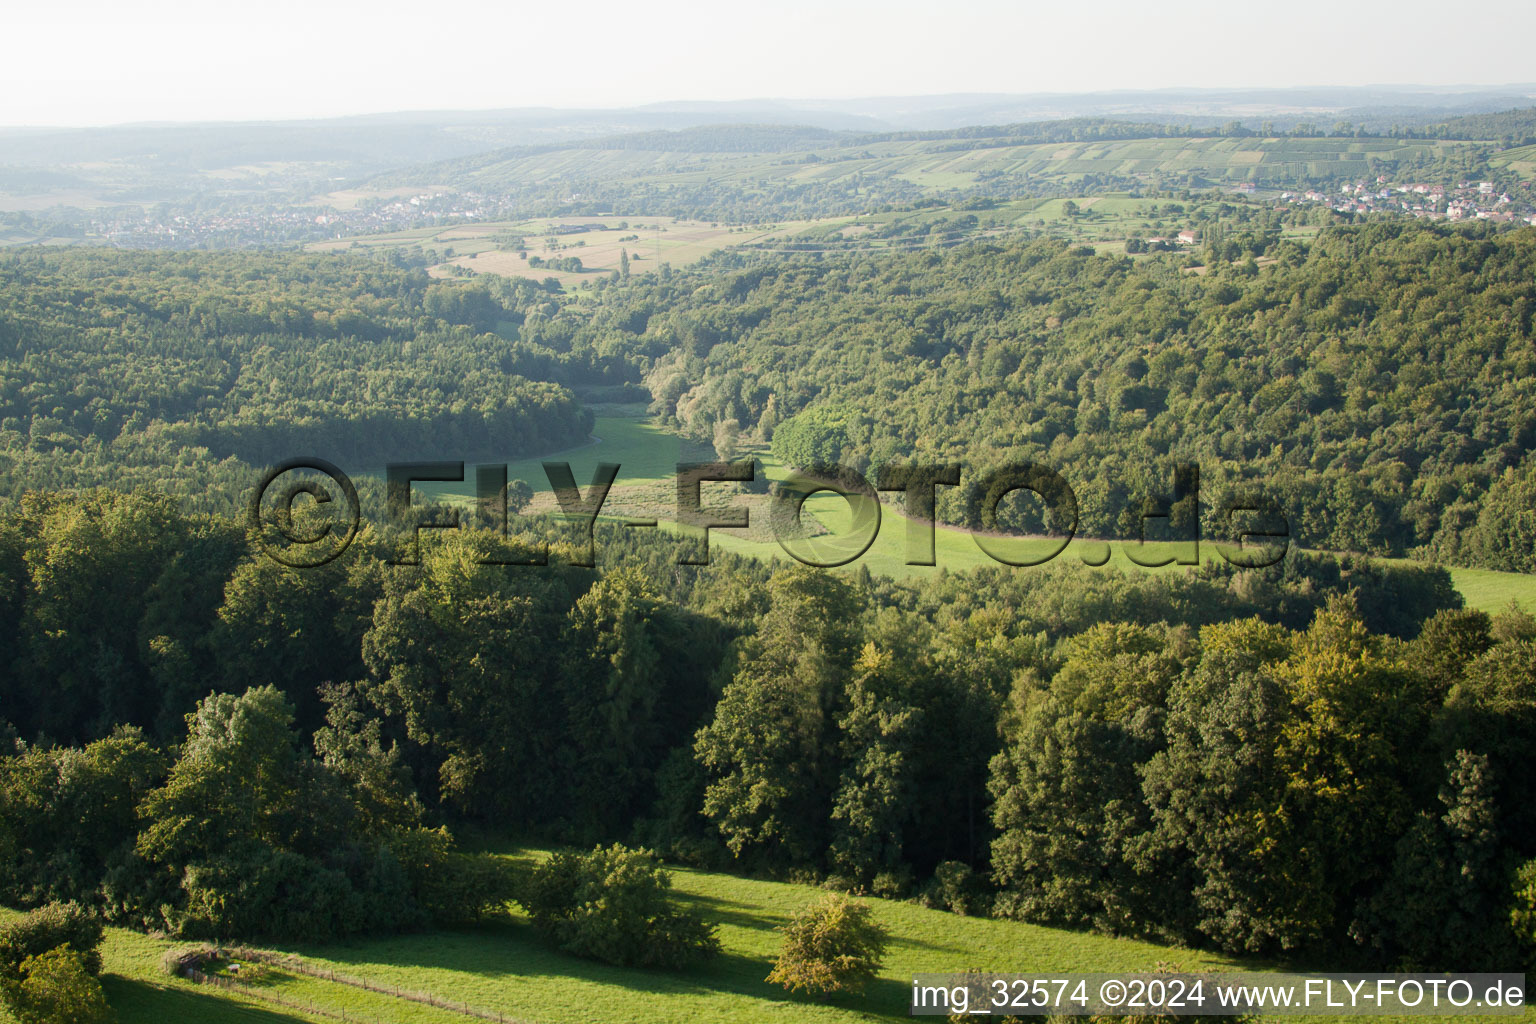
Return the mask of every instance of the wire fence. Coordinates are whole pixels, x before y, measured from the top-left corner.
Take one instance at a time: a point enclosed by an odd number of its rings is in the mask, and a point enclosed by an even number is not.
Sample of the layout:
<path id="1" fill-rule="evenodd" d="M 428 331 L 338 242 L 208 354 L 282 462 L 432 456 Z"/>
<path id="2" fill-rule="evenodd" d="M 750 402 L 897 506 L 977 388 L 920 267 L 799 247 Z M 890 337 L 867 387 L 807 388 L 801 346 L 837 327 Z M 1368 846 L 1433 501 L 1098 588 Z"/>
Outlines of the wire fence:
<path id="1" fill-rule="evenodd" d="M 308 1001 L 292 999 L 220 976 L 207 974 L 196 968 L 186 968 L 183 972 L 184 976 L 196 983 L 233 991 L 256 1000 L 273 1004 L 315 1016 L 361 1024 L 395 1024 L 381 1019 L 350 1013 L 344 1008 L 337 1010 L 328 1010 Z"/>
<path id="2" fill-rule="evenodd" d="M 487 1010 L 441 997 L 433 993 L 380 983 L 310 964 L 293 955 L 245 947 L 225 947 L 213 952 L 216 956 L 259 963 L 293 973 L 443 1010 L 470 1018 L 502 1024 L 530 1024 L 530 1022 L 496 1011 Z M 295 1000 L 233 978 L 205 973 L 196 966 L 187 965 L 181 973 L 195 982 L 238 992 L 249 997 L 330 1019 L 366 1024 L 395 1024 L 389 1021 L 344 1009 L 327 1009 L 307 1000 Z"/>

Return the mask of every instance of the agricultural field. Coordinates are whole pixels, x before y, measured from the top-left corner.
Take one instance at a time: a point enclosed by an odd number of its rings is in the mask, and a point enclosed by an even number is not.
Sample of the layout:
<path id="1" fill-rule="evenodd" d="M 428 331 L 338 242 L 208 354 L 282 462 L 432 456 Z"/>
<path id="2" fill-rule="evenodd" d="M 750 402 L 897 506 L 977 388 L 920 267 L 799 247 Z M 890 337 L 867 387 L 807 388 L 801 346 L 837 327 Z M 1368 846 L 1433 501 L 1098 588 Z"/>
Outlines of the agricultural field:
<path id="1" fill-rule="evenodd" d="M 1527 174 L 1536 173 L 1536 145 L 1530 145 L 1502 152 L 1490 158 L 1490 164 L 1496 167 L 1504 167 Z"/>
<path id="2" fill-rule="evenodd" d="M 603 274 L 619 272 L 623 253 L 627 253 L 633 274 L 643 274 L 664 263 L 680 268 L 727 246 L 761 241 L 776 235 L 793 234 L 811 222 L 799 222 L 743 227 L 673 218 L 567 217 L 426 228 L 313 243 L 306 248 L 310 251 L 397 249 L 407 258 L 428 261 L 431 275 L 444 278 L 459 273 L 484 273 L 541 280 L 552 277 L 569 291 Z M 583 264 L 580 272 L 532 266 L 532 259 L 553 260 L 574 256 Z M 522 239 L 522 246 L 513 247 L 508 240 Z"/>
<path id="3" fill-rule="evenodd" d="M 930 192 L 966 189 L 1001 175 L 1070 181 L 1093 175 L 1113 176 L 1192 175 L 1218 182 L 1294 180 L 1364 174 L 1376 161 L 1412 165 L 1433 163 L 1477 145 L 1468 142 L 1382 138 L 1236 138 L 1202 137 L 1008 145 L 1005 140 L 960 145 L 948 140 L 865 142 L 803 154 L 673 153 L 645 150 L 600 150 L 574 149 L 515 156 L 502 161 L 435 165 L 390 177 L 456 188 L 498 188 L 513 183 L 557 181 L 576 173 L 617 186 L 645 184 L 661 193 L 682 186 L 734 182 L 739 186 L 824 184 L 896 178 Z"/>
<path id="4" fill-rule="evenodd" d="M 666 1024 L 705 1020 L 736 1024 L 793 1020 L 836 1024 L 907 1018 L 911 978 L 918 973 L 987 970 L 1014 972 L 1139 972 L 1170 962 L 1184 969 L 1268 970 L 1265 964 L 1143 942 L 926 909 L 906 902 L 870 898 L 876 920 L 893 936 L 881 973 L 862 996 L 840 995 L 821 1002 L 789 993 L 764 981 L 779 947 L 778 928 L 819 893 L 812 887 L 675 868 L 674 889 L 683 904 L 717 925 L 723 953 L 707 965 L 676 972 L 614 967 L 556 952 L 540 939 L 519 909 L 475 927 L 401 935 L 339 944 L 281 946 L 280 952 L 296 955 L 307 973 L 273 968 L 252 985 L 267 998 L 167 977 L 158 966 L 163 952 L 180 944 L 112 928 L 104 945 L 107 993 L 123 1024 L 161 1024 L 165 1021 L 266 1024 L 343 1019 L 368 1024 L 449 1024 L 477 1019 L 466 1014 L 393 996 L 389 989 L 444 1000 L 518 1024 Z M 525 864 L 544 857 L 543 850 L 515 849 L 503 855 Z M 1457 1017 L 1469 1022 L 1536 1018 L 1529 1009 L 1523 1017 Z M 1344 1023 L 1371 1018 L 1284 1018 Z M 386 992 L 367 990 L 345 981 L 363 981 Z"/>
<path id="5" fill-rule="evenodd" d="M 982 173 L 1059 176 L 1191 173 L 1221 181 L 1263 180 L 1275 178 L 1324 178 L 1342 174 L 1362 173 L 1372 160 L 1410 161 L 1431 160 L 1466 144 L 1418 140 L 1304 138 L 1195 138 L 1191 139 L 1152 139 L 1075 143 L 1052 143 L 946 152 L 930 143 L 889 144 L 891 148 L 873 147 L 881 169 L 921 184 L 929 182 L 939 187 L 974 183 Z"/>
<path id="6" fill-rule="evenodd" d="M 666 218 L 570 217 L 422 228 L 312 243 L 305 248 L 315 252 L 396 250 L 409 262 L 426 263 L 435 278 L 482 273 L 541 280 L 554 277 L 568 292 L 590 283 L 599 275 L 619 272 L 623 254 L 628 255 L 632 275 L 645 274 L 664 263 L 679 268 L 724 248 L 739 247 L 756 252 L 883 252 L 946 244 L 982 237 L 996 239 L 1025 232 L 1051 235 L 1119 254 L 1127 238 L 1171 237 L 1203 215 L 1213 216 L 1220 199 L 1173 203 L 1114 193 L 1061 199 L 1020 199 L 973 212 L 942 207 L 755 225 L 745 225 Z M 535 258 L 546 262 L 572 256 L 582 260 L 580 273 L 532 265 Z M 974 225 L 957 228 L 957 222 L 972 217 Z"/>

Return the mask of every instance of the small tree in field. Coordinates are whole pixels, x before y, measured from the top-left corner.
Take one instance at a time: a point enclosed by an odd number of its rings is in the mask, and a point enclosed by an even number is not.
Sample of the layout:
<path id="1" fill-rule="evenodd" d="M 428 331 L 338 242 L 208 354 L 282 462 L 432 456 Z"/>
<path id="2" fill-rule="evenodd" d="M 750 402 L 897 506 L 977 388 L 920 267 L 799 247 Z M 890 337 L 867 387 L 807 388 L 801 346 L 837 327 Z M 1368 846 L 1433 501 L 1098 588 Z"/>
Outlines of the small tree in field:
<path id="1" fill-rule="evenodd" d="M 40 955 L 26 959 L 19 968 L 20 978 L 4 981 L 4 1000 L 13 1017 L 21 1024 L 112 1024 L 116 1019 L 107 1003 L 99 983 L 88 968 L 84 955 L 67 946 L 60 946 Z"/>
<path id="2" fill-rule="evenodd" d="M 784 930 L 784 944 L 773 971 L 765 979 L 791 990 L 805 990 L 813 993 L 860 992 L 879 970 L 889 936 L 883 928 L 873 921 L 868 905 L 851 900 L 841 893 L 831 893 L 797 913 Z"/>

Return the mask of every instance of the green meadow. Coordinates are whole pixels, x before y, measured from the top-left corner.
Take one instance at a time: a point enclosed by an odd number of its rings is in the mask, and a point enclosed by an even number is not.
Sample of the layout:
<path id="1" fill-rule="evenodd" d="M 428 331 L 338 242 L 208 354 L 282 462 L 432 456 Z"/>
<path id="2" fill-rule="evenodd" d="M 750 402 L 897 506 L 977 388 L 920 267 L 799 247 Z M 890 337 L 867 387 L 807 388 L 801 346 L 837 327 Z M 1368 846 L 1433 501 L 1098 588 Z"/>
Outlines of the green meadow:
<path id="1" fill-rule="evenodd" d="M 677 462 L 713 458 L 647 418 L 630 415 L 598 415 L 590 444 L 539 458 L 510 461 L 507 478 L 525 480 L 544 497 L 535 499 L 535 510 L 551 509 L 548 481 L 541 464 L 545 460 L 569 462 L 577 484 L 585 490 L 600 462 L 620 464 L 611 505 L 605 505 L 605 514 L 620 509 L 615 518 L 655 517 L 664 529 L 676 530 L 674 482 Z M 908 520 L 888 496 L 882 498 L 879 531 L 865 552 L 839 570 L 854 573 L 863 567 L 873 574 L 903 579 L 1001 564 L 980 548 L 972 532 L 942 525 L 934 527 L 935 566 L 909 564 Z M 1052 560 L 1081 566 L 1087 571 L 1158 572 L 1183 570 L 1191 560 L 1186 545 L 1150 544 L 1143 549 L 1127 542 L 1076 538 Z M 1536 575 L 1450 567 L 1452 582 L 1470 607 L 1492 612 L 1503 610 L 1512 602 L 1536 610 Z M 854 513 L 846 501 L 829 491 L 808 497 L 802 514 L 837 537 L 850 536 Z M 789 561 L 790 555 L 775 541 L 729 529 L 713 529 L 708 536 L 712 548 L 750 557 Z M 1046 559 L 1061 543 L 1049 538 L 996 538 L 990 543 L 1012 562 L 1031 562 Z M 423 497 L 464 505 L 473 499 L 474 466 L 469 465 L 464 484 L 415 484 L 415 490 Z M 786 472 L 767 451 L 756 451 L 771 479 L 781 479 Z M 729 504 L 727 493 L 712 497 L 707 483 L 702 491 L 705 508 Z M 1222 557 L 1215 543 L 1201 543 L 1197 559 L 1204 561 Z M 1185 558 L 1162 566 L 1143 566 L 1132 555 L 1144 563 Z"/>
<path id="2" fill-rule="evenodd" d="M 865 993 L 819 1000 L 787 993 L 765 981 L 781 942 L 777 929 L 820 892 L 812 887 L 688 869 L 675 869 L 673 883 L 681 901 L 717 924 L 723 954 L 708 964 L 678 972 L 622 968 L 564 955 L 543 942 L 518 908 L 477 926 L 331 944 L 284 946 L 278 951 L 299 955 L 311 968 L 444 999 L 523 1024 L 748 1024 L 802 1021 L 835 1024 L 906 1019 L 913 974 L 981 970 L 1005 972 L 1145 972 L 1165 963 L 1188 969 L 1271 970 L 1271 965 L 1138 941 L 926 909 L 908 902 L 869 899 L 877 919 L 893 937 L 881 972 Z M 375 1024 L 450 1024 L 474 1017 L 329 980 L 277 969 L 255 984 L 259 992 L 313 1009 L 301 1010 L 164 975 L 158 965 L 163 951 L 181 943 L 110 928 L 105 946 L 105 989 L 123 1024 L 279 1024 L 283 1022 L 345 1020 Z M 540 850 L 517 849 L 505 855 L 526 863 L 545 856 Z M 1470 1022 L 1536 1018 L 1528 1009 L 1524 1017 L 1467 1016 L 1454 1019 Z M 1367 1021 L 1377 1017 L 1285 1018 L 1289 1021 Z"/>

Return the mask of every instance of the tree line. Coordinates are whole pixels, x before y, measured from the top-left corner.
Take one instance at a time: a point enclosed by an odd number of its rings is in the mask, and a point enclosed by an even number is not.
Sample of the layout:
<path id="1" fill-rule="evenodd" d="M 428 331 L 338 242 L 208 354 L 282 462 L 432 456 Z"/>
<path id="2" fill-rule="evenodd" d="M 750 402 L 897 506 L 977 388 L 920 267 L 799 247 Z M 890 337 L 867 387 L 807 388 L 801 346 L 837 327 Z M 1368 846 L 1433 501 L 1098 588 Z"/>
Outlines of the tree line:
<path id="1" fill-rule="evenodd" d="M 1434 969 L 1501 966 L 1536 939 L 1536 822 L 1530 818 L 1528 746 L 1536 739 L 1536 619 L 1514 610 L 1493 617 L 1463 608 L 1444 571 L 1298 554 L 1262 571 L 1213 566 L 1143 576 L 1065 566 L 955 573 L 907 583 L 720 557 L 714 566 L 676 566 L 674 542 L 599 523 L 603 570 L 576 567 L 561 524 L 531 517 L 512 539 L 471 528 L 424 540 L 419 566 L 386 564 L 410 539 L 369 527 L 344 557 L 319 569 L 291 571 L 249 552 L 239 524 L 181 511 L 163 495 L 31 495 L 0 519 L 0 701 L 13 753 L 0 760 L 0 895 L 23 906 L 74 900 L 116 921 L 191 935 L 312 937 L 470 919 L 508 891 L 494 864 L 456 852 L 448 829 L 472 828 L 578 844 L 629 841 L 685 863 L 793 878 L 979 913 L 1203 944 L 1228 951 Z M 548 567 L 495 565 L 548 542 Z M 570 942 L 589 924 L 548 925 Z"/>
<path id="2" fill-rule="evenodd" d="M 602 361 L 553 347 L 540 337 L 539 322 L 555 304 L 532 282 L 495 279 L 464 286 L 435 283 L 419 272 L 356 257 L 220 253 L 178 254 L 71 250 L 0 257 L 0 478 L 8 500 L 27 488 L 149 484 L 181 494 L 198 507 L 227 509 L 252 481 L 251 468 L 297 455 L 318 455 L 357 468 L 420 457 L 529 454 L 578 445 L 587 439 L 592 419 L 568 389 L 575 383 L 620 383 L 594 367 Z"/>
<path id="3" fill-rule="evenodd" d="M 730 422 L 790 463 L 837 462 L 859 469 L 902 460 L 961 463 L 977 481 L 996 465 L 1032 461 L 1061 473 L 1078 492 L 1082 533 L 1134 537 L 1146 499 L 1167 497 L 1176 462 L 1201 465 L 1206 534 L 1219 533 L 1221 509 L 1258 484 L 1285 509 L 1298 542 L 1325 549 L 1427 557 L 1503 570 L 1536 570 L 1528 512 L 1536 479 L 1536 410 L 1523 383 L 1536 371 L 1536 234 L 1391 222 L 1326 228 L 1308 243 L 1284 237 L 1278 225 L 1252 221 L 1219 234 L 1199 275 L 1174 258 L 1131 259 L 1053 240 L 968 245 L 950 251 L 763 259 L 723 254 L 710 266 L 602 293 L 598 311 L 577 326 L 577 335 L 637 357 L 659 417 L 703 441 Z M 981 527 L 979 495 L 963 484 L 940 490 L 939 517 L 953 524 Z M 1003 526 L 1039 529 L 1040 517 L 1021 508 L 1004 517 Z"/>
<path id="4" fill-rule="evenodd" d="M 996 466 L 1032 461 L 1062 474 L 1078 494 L 1081 534 L 1137 537 L 1149 502 L 1166 504 L 1177 463 L 1200 465 L 1205 534 L 1229 532 L 1224 512 L 1259 486 L 1287 512 L 1294 540 L 1305 545 L 1520 571 L 1536 568 L 1528 511 L 1536 485 L 1536 410 L 1521 384 L 1535 371 L 1536 246 L 1530 233 L 1385 222 L 1325 229 L 1309 244 L 1285 237 L 1274 218 L 1239 218 L 1211 235 L 1198 276 L 1174 258 L 1129 259 L 1049 240 L 969 244 L 953 251 L 815 256 L 722 255 L 696 269 L 641 278 L 576 300 L 522 281 L 433 282 L 418 272 L 351 257 L 227 254 L 215 257 L 88 251 L 7 257 L 0 266 L 0 483 L 11 497 L 29 487 L 154 486 L 209 512 L 234 506 L 262 463 L 312 453 L 355 467 L 413 458 L 507 457 L 579 444 L 591 424 L 570 388 L 646 384 L 657 416 L 706 443 L 722 432 L 769 443 L 787 463 L 840 462 L 858 469 L 911 459 L 965 465 L 961 487 L 939 489 L 939 518 L 970 527 L 1041 530 L 1040 509 L 1011 499 L 991 523 L 975 484 Z"/>

